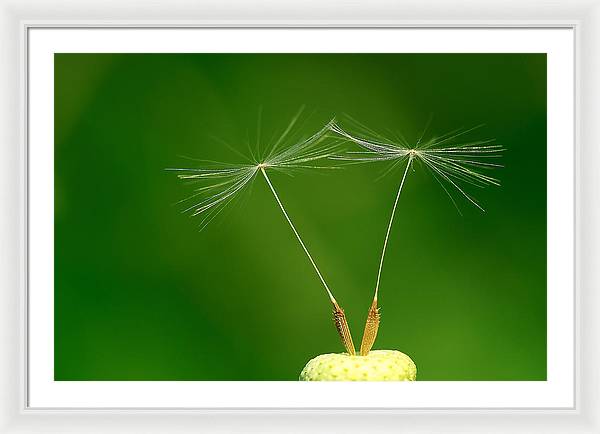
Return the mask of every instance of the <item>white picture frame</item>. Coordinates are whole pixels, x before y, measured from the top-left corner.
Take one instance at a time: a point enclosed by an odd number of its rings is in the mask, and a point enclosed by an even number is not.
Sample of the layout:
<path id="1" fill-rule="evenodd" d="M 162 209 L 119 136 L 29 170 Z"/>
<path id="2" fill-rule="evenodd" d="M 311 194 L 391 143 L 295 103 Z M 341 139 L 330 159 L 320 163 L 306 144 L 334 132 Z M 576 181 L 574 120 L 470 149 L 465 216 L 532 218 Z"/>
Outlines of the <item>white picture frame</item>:
<path id="1" fill-rule="evenodd" d="M 283 409 L 300 408 L 373 409 L 573 409 L 575 400 L 574 361 L 574 271 L 573 267 L 574 147 L 574 30 L 566 27 L 554 28 L 350 28 L 336 29 L 307 27 L 299 28 L 139 28 L 107 27 L 99 28 L 47 27 L 31 26 L 27 32 L 27 71 L 28 233 L 26 321 L 27 325 L 27 409 L 58 408 L 153 408 L 236 409 L 240 408 Z M 157 382 L 55 381 L 54 376 L 54 224 L 54 97 L 54 53 L 225 52 L 357 52 L 426 53 L 453 52 L 457 51 L 473 53 L 545 53 L 547 67 L 547 190 L 553 192 L 547 196 L 547 271 L 546 276 L 547 354 L 546 381 L 422 381 L 407 384 L 372 382 L 350 383 L 330 382 L 266 381 L 258 385 L 247 381 L 165 381 Z"/>
<path id="2" fill-rule="evenodd" d="M 6 332 L 2 339 L 2 390 L 0 424 L 2 432 L 50 432 L 74 429 L 78 432 L 183 432 L 205 430 L 212 432 L 250 431 L 271 432 L 334 432 L 341 427 L 347 432 L 369 431 L 388 432 L 402 430 L 414 432 L 599 432 L 600 426 L 595 411 L 598 405 L 599 376 L 593 371 L 598 361 L 598 351 L 593 344 L 598 335 L 598 299 L 593 292 L 599 279 L 593 266 L 598 238 L 593 216 L 598 216 L 598 199 L 594 197 L 594 185 L 598 186 L 598 177 L 593 169 L 598 161 L 598 151 L 592 147 L 600 135 L 593 118 L 598 100 L 598 54 L 598 31 L 593 28 L 598 21 L 598 5 L 576 1 L 569 6 L 545 9 L 545 20 L 535 19 L 539 11 L 533 2 L 489 2 L 482 11 L 467 3 L 453 2 L 454 6 L 472 18 L 468 20 L 454 20 L 448 3 L 440 2 L 426 6 L 373 3 L 365 10 L 357 6 L 346 11 L 347 21 L 335 20 L 335 3 L 280 5 L 287 15 L 278 16 L 265 5 L 264 16 L 255 20 L 254 9 L 239 2 L 233 12 L 219 6 L 180 4 L 179 13 L 185 14 L 189 20 L 183 21 L 164 13 L 170 6 L 157 4 L 139 13 L 132 1 L 117 2 L 86 2 L 95 10 L 77 17 L 67 2 L 54 2 L 51 11 L 45 10 L 44 4 L 35 2 L 1 3 L 2 41 L 10 58 L 1 69 L 6 98 L 2 103 L 3 141 L 3 186 L 7 199 L 3 214 L 2 237 L 7 259 L 3 266 L 2 308 L 3 328 Z M 27 200 L 26 91 L 26 42 L 29 29 L 46 26 L 125 27 L 217 26 L 228 27 L 398 27 L 565 27 L 574 29 L 576 37 L 576 141 L 575 155 L 576 225 L 576 397 L 574 408 L 534 410 L 478 409 L 346 410 L 296 409 L 275 410 L 247 409 L 230 410 L 184 409 L 32 409 L 27 402 L 26 312 L 27 307 L 26 206 Z M 99 22 L 95 13 L 113 17 L 109 22 Z M 507 15 L 503 10 L 510 5 L 515 6 L 514 16 Z M 205 17 L 195 21 L 189 17 Z"/>

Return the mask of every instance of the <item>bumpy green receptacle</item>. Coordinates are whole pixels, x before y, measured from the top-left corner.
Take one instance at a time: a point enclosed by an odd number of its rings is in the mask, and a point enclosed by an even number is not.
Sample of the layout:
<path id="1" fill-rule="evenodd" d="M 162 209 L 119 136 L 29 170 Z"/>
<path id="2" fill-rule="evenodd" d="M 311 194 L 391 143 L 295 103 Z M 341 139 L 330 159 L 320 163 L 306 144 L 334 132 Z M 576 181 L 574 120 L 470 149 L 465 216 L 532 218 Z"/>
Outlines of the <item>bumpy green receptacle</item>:
<path id="1" fill-rule="evenodd" d="M 417 369 L 415 364 L 410 357 L 400 351 L 392 350 L 375 350 L 364 356 L 351 356 L 346 353 L 338 354 L 326 354 L 317 356 L 308 362 L 300 374 L 299 380 L 304 381 L 415 381 Z"/>

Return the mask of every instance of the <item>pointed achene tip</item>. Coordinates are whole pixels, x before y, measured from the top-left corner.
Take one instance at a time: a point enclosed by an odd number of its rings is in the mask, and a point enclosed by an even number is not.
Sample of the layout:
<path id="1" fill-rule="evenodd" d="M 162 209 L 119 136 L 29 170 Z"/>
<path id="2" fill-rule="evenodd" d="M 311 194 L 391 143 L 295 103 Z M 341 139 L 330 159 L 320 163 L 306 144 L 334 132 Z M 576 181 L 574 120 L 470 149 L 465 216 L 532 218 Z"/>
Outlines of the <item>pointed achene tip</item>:
<path id="1" fill-rule="evenodd" d="M 364 356 L 368 355 L 372 348 L 376 339 L 380 322 L 380 314 L 376 295 L 369 309 L 365 326 L 362 340 L 360 350 L 360 355 Z"/>
<path id="2" fill-rule="evenodd" d="M 346 350 L 349 355 L 356 355 L 356 352 L 346 317 L 344 311 L 338 304 L 334 299 L 332 299 L 333 307 L 333 317 L 335 326 L 338 333 Z"/>

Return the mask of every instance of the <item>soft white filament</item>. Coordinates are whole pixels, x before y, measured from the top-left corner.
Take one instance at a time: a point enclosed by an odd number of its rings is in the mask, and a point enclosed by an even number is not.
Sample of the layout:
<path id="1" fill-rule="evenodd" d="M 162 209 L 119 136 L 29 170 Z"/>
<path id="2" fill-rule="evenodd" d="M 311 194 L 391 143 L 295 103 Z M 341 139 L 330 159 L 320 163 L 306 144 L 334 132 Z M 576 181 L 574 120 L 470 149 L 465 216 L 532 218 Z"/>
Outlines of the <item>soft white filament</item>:
<path id="1" fill-rule="evenodd" d="M 335 123 L 331 124 L 331 130 L 343 138 L 356 144 L 362 150 L 350 152 L 332 157 L 337 160 L 359 163 L 389 161 L 394 162 L 385 173 L 385 176 L 408 156 L 408 161 L 397 192 L 387 229 L 379 264 L 374 295 L 374 300 L 377 300 L 384 260 L 389 239 L 398 203 L 409 168 L 418 160 L 427 168 L 458 210 L 458 206 L 449 189 L 454 189 L 480 210 L 485 210 L 460 184 L 465 184 L 481 187 L 489 185 L 500 185 L 498 180 L 481 171 L 502 166 L 488 161 L 489 159 L 498 158 L 503 148 L 497 144 L 492 144 L 493 140 L 483 140 L 470 142 L 456 143 L 456 139 L 472 131 L 477 127 L 465 130 L 455 130 L 423 142 L 427 126 L 414 145 L 410 146 L 403 136 L 397 134 L 397 141 L 391 140 L 356 121 L 352 121 L 362 133 L 351 134 Z"/>
<path id="2" fill-rule="evenodd" d="M 319 169 L 333 169 L 340 168 L 330 161 L 338 152 L 341 139 L 332 139 L 324 142 L 325 135 L 331 128 L 333 121 L 329 122 L 313 134 L 299 140 L 293 130 L 302 112 L 302 108 L 294 117 L 277 140 L 270 146 L 265 147 L 266 155 L 260 156 L 253 153 L 249 164 L 229 164 L 205 161 L 207 167 L 195 168 L 181 168 L 167 169 L 177 172 L 180 179 L 202 184 L 195 189 L 193 194 L 179 202 L 193 201 L 192 205 L 182 211 L 189 212 L 194 216 L 201 216 L 200 229 L 204 229 L 213 220 L 256 179 L 256 174 L 260 171 L 264 177 L 280 208 L 324 287 L 330 300 L 335 304 L 335 299 L 316 263 L 291 220 L 267 174 L 268 169 L 289 174 L 296 170 Z M 238 154 L 240 152 L 226 143 L 222 143 Z M 318 164 L 318 161 L 328 161 L 328 164 Z"/>
<path id="3" fill-rule="evenodd" d="M 263 175 L 275 198 L 286 219 L 299 242 L 312 265 L 316 272 L 328 295 L 331 300 L 335 305 L 336 301 L 331 292 L 326 282 L 306 246 L 292 222 L 281 201 L 266 172 L 264 165 L 260 165 L 260 170 Z"/>
<path id="4" fill-rule="evenodd" d="M 389 237 L 393 223 L 396 210 L 397 206 L 402 190 L 406 177 L 408 171 L 412 161 L 412 156 L 410 156 L 403 174 L 399 187 L 392 210 L 386 233 L 379 265 L 376 284 L 375 291 L 374 299 L 377 299 L 380 282 L 381 274 L 382 270 L 387 246 Z"/>

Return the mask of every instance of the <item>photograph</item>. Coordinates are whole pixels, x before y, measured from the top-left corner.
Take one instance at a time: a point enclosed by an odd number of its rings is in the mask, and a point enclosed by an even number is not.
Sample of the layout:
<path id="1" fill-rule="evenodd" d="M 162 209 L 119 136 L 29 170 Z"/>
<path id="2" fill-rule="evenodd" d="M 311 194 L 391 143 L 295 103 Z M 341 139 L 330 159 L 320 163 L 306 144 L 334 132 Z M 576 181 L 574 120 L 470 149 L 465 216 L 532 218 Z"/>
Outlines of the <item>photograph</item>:
<path id="1" fill-rule="evenodd" d="M 53 381 L 548 381 L 547 256 L 547 53 L 99 53 L 57 52 L 54 56 L 54 349 Z"/>

